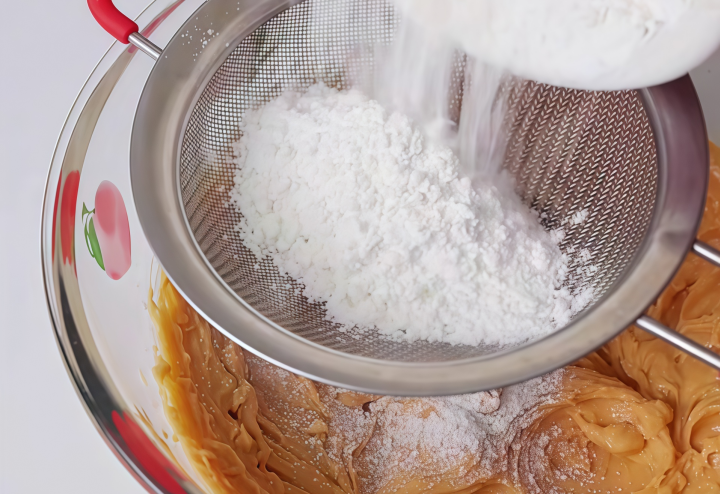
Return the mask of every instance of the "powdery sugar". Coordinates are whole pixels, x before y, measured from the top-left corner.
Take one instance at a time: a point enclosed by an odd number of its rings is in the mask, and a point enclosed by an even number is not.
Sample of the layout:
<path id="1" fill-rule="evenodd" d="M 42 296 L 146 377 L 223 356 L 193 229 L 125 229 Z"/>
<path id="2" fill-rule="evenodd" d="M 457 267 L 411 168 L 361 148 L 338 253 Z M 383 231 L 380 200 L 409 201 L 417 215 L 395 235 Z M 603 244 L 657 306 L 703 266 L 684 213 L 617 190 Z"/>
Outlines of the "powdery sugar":
<path id="1" fill-rule="evenodd" d="M 363 479 L 361 492 L 377 492 L 390 481 L 397 482 L 403 478 L 397 472 L 406 472 L 409 478 L 415 478 L 419 474 L 430 482 L 440 482 L 450 472 L 465 485 L 503 475 L 511 471 L 508 454 L 513 442 L 535 418 L 541 407 L 554 402 L 561 386 L 563 370 L 502 390 L 455 397 L 416 399 L 401 399 L 386 397 L 370 404 L 366 411 L 339 406 L 329 395 L 322 400 L 331 408 L 330 443 L 325 445 L 333 459 L 346 464 L 351 460 Z M 336 449 L 338 439 L 344 441 L 345 448 Z"/>
<path id="2" fill-rule="evenodd" d="M 311 301 L 325 302 L 328 318 L 350 330 L 376 330 L 397 340 L 424 340 L 463 344 L 512 345 L 543 335 L 565 323 L 591 299 L 586 291 L 575 295 L 562 286 L 568 276 L 568 259 L 558 248 L 559 237 L 543 230 L 537 219 L 501 179 L 473 183 L 459 175 L 459 161 L 449 148 L 426 139 L 409 118 L 399 113 L 391 113 L 356 90 L 338 91 L 319 84 L 300 94 L 290 92 L 244 116 L 243 137 L 235 145 L 237 171 L 231 201 L 244 218 L 236 227 L 246 245 L 260 259 L 269 256 L 279 270 L 304 284 L 304 295 Z"/>

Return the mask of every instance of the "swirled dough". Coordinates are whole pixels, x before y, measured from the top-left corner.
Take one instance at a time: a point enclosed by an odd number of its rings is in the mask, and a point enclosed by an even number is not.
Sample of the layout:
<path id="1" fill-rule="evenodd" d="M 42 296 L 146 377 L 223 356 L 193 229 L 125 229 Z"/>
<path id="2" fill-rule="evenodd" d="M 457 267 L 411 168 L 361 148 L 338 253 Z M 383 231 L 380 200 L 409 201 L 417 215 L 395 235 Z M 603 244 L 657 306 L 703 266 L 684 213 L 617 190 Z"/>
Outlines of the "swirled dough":
<path id="1" fill-rule="evenodd" d="M 528 492 L 547 493 L 595 492 L 676 493 L 681 491 L 684 479 L 675 471 L 676 453 L 666 425 L 672 420 L 672 410 L 660 400 L 648 400 L 618 380 L 587 369 L 568 366 L 560 398 L 555 403 L 544 406 L 537 419 L 529 426 L 523 429 L 513 443 L 510 470 L 514 482 Z"/>
<path id="2" fill-rule="evenodd" d="M 673 418 L 669 407 L 660 401 L 648 400 L 618 380 L 587 369 L 572 367 L 526 384 L 466 397 L 403 399 L 366 395 L 340 390 L 298 377 L 246 353 L 208 325 L 181 297 L 165 278 L 150 309 L 158 329 L 159 353 L 154 373 L 160 388 L 166 415 L 196 472 L 209 492 L 230 493 L 244 492 L 381 493 L 461 493 L 510 494 L 532 492 L 644 492 L 680 493 L 682 476 L 674 471 L 676 454 L 666 425 Z"/>
<path id="3" fill-rule="evenodd" d="M 534 381 L 492 392 L 449 398 L 403 399 L 355 393 L 316 383 L 285 371 L 244 352 L 209 325 L 188 305 L 165 277 L 155 295 L 151 292 L 148 305 L 157 333 L 158 353 L 154 370 L 166 416 L 204 488 L 211 493 L 275 493 L 439 494 L 612 493 L 663 494 L 720 492 L 720 384 L 717 373 L 654 338 L 632 328 L 598 352 L 569 367 Z M 709 347 L 720 346 L 720 271 L 690 255 L 675 279 L 650 310 L 649 314 Z M 720 171 L 718 149 L 714 148 L 710 192 L 700 238 L 720 248 Z"/>
<path id="4" fill-rule="evenodd" d="M 716 371 L 669 345 L 635 328 L 630 328 L 600 351 L 591 363 L 587 358 L 581 364 L 616 376 L 648 398 L 662 400 L 672 408 L 674 416 L 670 429 L 674 445 L 682 455 L 678 466 L 689 482 L 683 493 L 720 493 L 720 382 Z M 649 315 L 703 345 L 716 351 L 720 350 L 720 269 L 690 254 L 671 283 L 648 311 Z M 710 182 L 704 217 L 699 232 L 699 238 L 716 248 L 720 248 L 720 148 L 711 144 Z"/>

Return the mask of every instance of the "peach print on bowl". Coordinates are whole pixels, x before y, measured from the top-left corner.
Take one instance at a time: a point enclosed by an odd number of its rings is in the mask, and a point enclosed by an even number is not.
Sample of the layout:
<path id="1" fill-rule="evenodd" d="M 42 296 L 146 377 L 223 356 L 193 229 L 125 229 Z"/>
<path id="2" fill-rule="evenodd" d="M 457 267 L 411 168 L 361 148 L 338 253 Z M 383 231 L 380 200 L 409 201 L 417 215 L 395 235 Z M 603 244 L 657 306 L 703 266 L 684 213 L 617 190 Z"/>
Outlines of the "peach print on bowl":
<path id="1" fill-rule="evenodd" d="M 114 184 L 108 181 L 102 181 L 98 188 L 95 197 L 95 208 L 90 210 L 83 204 L 82 219 L 83 217 L 85 241 L 90 254 L 111 279 L 118 280 L 128 271 L 131 265 L 131 243 L 128 217 L 123 198 L 120 192 Z"/>

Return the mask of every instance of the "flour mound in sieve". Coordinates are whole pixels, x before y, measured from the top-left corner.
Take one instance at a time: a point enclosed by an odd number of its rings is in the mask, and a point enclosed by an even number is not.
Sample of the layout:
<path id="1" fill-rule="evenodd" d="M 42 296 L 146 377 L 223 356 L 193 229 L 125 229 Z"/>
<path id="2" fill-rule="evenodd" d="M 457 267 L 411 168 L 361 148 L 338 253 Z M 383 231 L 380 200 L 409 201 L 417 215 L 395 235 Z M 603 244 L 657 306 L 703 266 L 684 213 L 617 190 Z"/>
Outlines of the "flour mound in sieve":
<path id="1" fill-rule="evenodd" d="M 363 331 L 373 330 L 401 341 L 423 340 L 456 344 L 512 345 L 543 335 L 568 322 L 588 298 L 587 293 L 574 294 L 562 285 L 568 276 L 568 258 L 558 248 L 558 237 L 542 229 L 538 219 L 500 178 L 473 184 L 461 175 L 458 159 L 449 148 L 426 138 L 407 116 L 387 111 L 357 90 L 340 91 L 318 83 L 302 93 L 288 92 L 256 110 L 248 111 L 242 124 L 243 137 L 234 144 L 236 171 L 230 202 L 243 216 L 236 228 L 245 244 L 260 260 L 269 256 L 283 275 L 288 275 L 304 285 L 303 295 L 313 302 L 325 303 L 328 318 L 348 329 Z"/>

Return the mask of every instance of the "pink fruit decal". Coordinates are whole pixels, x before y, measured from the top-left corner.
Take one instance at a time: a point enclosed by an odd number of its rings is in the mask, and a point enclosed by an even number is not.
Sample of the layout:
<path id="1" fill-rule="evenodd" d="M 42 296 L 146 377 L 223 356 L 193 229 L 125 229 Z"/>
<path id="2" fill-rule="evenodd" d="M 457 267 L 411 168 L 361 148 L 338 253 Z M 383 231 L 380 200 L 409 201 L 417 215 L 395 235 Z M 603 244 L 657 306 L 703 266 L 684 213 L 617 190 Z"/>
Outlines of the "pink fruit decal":
<path id="1" fill-rule="evenodd" d="M 95 197 L 95 209 L 91 210 L 83 203 L 82 217 L 86 244 L 90 254 L 111 279 L 118 280 L 128 271 L 131 265 L 131 246 L 129 224 L 126 208 L 121 194 L 115 185 L 108 181 L 103 181 L 98 187 Z"/>
<path id="2" fill-rule="evenodd" d="M 63 263 L 74 266 L 75 253 L 74 250 L 74 240 L 76 213 L 76 208 L 80 179 L 80 175 L 79 171 L 73 171 L 68 174 L 62 187 L 62 195 L 60 209 L 61 251 Z"/>
<path id="3" fill-rule="evenodd" d="M 188 492 L 182 487 L 180 482 L 187 482 L 186 478 L 170 460 L 160 452 L 158 448 L 149 438 L 128 412 L 123 411 L 122 415 L 116 411 L 112 411 L 112 421 L 129 449 L 135 456 L 136 461 L 150 473 L 153 479 L 164 488 L 166 492 L 173 494 L 181 494 Z"/>

